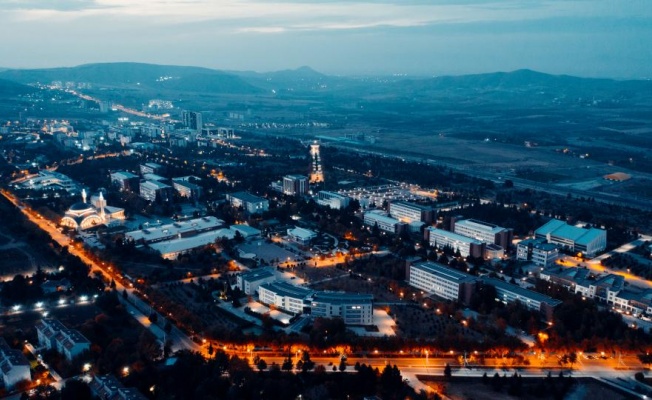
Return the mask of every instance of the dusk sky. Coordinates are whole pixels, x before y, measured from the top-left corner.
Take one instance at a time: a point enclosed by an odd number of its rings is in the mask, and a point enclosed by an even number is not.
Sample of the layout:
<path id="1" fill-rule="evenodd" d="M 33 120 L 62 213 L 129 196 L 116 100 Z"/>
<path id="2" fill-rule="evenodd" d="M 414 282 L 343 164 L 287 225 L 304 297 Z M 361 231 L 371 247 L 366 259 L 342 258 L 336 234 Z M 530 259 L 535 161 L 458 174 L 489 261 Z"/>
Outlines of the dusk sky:
<path id="1" fill-rule="evenodd" d="M 509 0 L 383 0 L 379 1 L 275 0 L 0 0 L 0 67 L 31 68 L 66 66 L 100 62 L 126 61 L 201 66 L 218 69 L 267 71 L 294 68 L 305 65 L 328 74 L 389 74 L 432 75 L 478 73 L 528 68 L 549 73 L 621 78 L 652 78 L 652 0 L 588 0 L 566 1 L 534 0 L 513 1 Z"/>

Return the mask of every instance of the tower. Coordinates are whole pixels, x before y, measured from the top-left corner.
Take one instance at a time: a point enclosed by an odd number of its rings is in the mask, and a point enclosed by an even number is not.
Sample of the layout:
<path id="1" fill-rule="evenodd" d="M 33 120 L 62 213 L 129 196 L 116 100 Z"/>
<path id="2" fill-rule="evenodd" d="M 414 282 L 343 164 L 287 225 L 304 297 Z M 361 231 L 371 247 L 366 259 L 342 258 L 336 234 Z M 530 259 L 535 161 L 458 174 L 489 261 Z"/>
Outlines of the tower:
<path id="1" fill-rule="evenodd" d="M 86 203 L 87 199 L 87 194 L 85 190 L 85 189 L 86 188 L 82 189 L 82 202 L 85 203 Z"/>
<path id="2" fill-rule="evenodd" d="M 105 213 L 105 199 L 104 199 L 102 191 L 100 191 L 99 196 L 100 215 L 101 219 L 104 221 L 106 220 Z"/>
<path id="3" fill-rule="evenodd" d="M 318 142 L 314 141 L 310 147 L 311 162 L 311 166 L 310 183 L 324 182 L 324 177 L 322 169 L 320 154 L 320 146 Z"/>

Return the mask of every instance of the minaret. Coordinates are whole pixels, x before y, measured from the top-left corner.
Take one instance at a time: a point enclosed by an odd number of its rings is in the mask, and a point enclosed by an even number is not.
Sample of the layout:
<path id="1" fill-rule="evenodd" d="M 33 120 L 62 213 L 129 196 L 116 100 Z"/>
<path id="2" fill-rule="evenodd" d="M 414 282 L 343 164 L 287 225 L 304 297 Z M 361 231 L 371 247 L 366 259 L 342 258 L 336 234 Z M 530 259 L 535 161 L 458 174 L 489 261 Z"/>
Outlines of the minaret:
<path id="1" fill-rule="evenodd" d="M 86 188 L 82 189 L 82 202 L 85 203 L 86 203 L 87 199 L 87 193 L 86 193 L 85 189 Z"/>
<path id="2" fill-rule="evenodd" d="M 101 217 L 104 222 L 105 220 L 105 212 L 104 205 L 105 207 L 105 202 L 102 191 L 100 191 L 99 196 L 100 213 L 100 217 Z"/>

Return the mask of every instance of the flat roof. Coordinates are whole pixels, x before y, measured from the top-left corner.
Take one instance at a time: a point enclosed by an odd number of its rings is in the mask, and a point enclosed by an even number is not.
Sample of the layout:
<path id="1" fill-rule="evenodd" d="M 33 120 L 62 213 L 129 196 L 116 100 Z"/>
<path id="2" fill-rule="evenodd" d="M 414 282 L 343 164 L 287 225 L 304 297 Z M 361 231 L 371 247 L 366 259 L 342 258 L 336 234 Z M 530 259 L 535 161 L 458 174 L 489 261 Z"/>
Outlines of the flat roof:
<path id="1" fill-rule="evenodd" d="M 463 220 L 455 221 L 455 226 L 465 226 L 477 228 L 489 228 L 492 233 L 498 233 L 506 229 L 497 225 L 486 222 L 473 219 L 465 219 Z"/>
<path id="2" fill-rule="evenodd" d="M 223 237 L 229 238 L 233 236 L 232 232 L 228 229 L 220 229 L 214 231 L 204 232 L 192 237 L 176 239 L 149 244 L 149 247 L 163 254 L 176 253 L 185 251 L 209 244 L 214 243 L 216 239 Z"/>
<path id="3" fill-rule="evenodd" d="M 540 235 L 546 235 L 550 233 L 564 225 L 566 225 L 566 222 L 560 220 L 554 219 L 549 220 L 547 223 L 535 230 L 535 234 Z"/>
<path id="4" fill-rule="evenodd" d="M 368 215 L 372 215 L 374 220 L 390 224 L 395 224 L 400 222 L 399 220 L 384 214 L 384 212 L 380 210 L 371 210 L 373 211 L 369 211 L 364 214 L 365 218 Z"/>
<path id="5" fill-rule="evenodd" d="M 326 291 L 318 291 L 320 292 L 315 292 L 310 300 L 314 302 L 315 301 L 338 304 L 368 302 L 373 302 L 373 295 L 364 293 L 357 293 Z"/>
<path id="6" fill-rule="evenodd" d="M 459 283 L 472 282 L 478 279 L 478 278 L 474 276 L 451 268 L 435 262 L 426 261 L 421 263 L 411 265 L 411 268 L 415 268 L 431 274 L 439 276 L 451 281 L 455 281 Z"/>
<path id="7" fill-rule="evenodd" d="M 132 173 L 125 171 L 118 171 L 111 173 L 111 176 L 115 178 L 122 179 L 129 179 L 138 177 L 138 176 Z"/>
<path id="8" fill-rule="evenodd" d="M 481 245 L 482 242 L 473 238 L 448 231 L 432 227 L 427 228 L 433 233 L 441 235 L 446 237 L 452 239 L 465 243 Z"/>
<path id="9" fill-rule="evenodd" d="M 433 206 L 421 205 L 421 204 L 405 201 L 399 200 L 395 200 L 397 201 L 391 201 L 390 204 L 390 208 L 394 205 L 399 205 L 411 208 L 415 208 L 424 211 L 430 211 L 434 209 Z"/>
<path id="10" fill-rule="evenodd" d="M 153 180 L 146 180 L 140 183 L 141 187 L 145 186 L 146 187 L 150 186 L 149 187 L 153 189 L 157 189 L 170 188 L 170 186 L 161 182 Z"/>
<path id="11" fill-rule="evenodd" d="M 259 197 L 247 192 L 236 192 L 226 195 L 231 198 L 235 198 L 245 202 L 252 203 L 267 201 L 265 198 Z"/>
<path id="12" fill-rule="evenodd" d="M 209 216 L 185 221 L 180 221 L 169 224 L 124 233 L 126 237 L 132 240 L 137 241 L 142 239 L 146 241 L 155 241 L 160 239 L 177 235 L 181 232 L 187 232 L 194 229 L 199 230 L 204 230 L 209 229 L 216 230 L 224 225 L 224 221 L 220 220 L 213 216 Z"/>
<path id="13" fill-rule="evenodd" d="M 528 289 L 523 288 L 517 285 L 506 282 L 502 280 L 488 277 L 483 277 L 483 282 L 506 291 L 514 293 L 526 298 L 543 303 L 545 303 L 553 307 L 560 305 L 563 301 L 555 299 L 551 297 Z"/>
<path id="14" fill-rule="evenodd" d="M 256 281 L 267 278 L 275 276 L 273 271 L 269 268 L 259 268 L 255 269 L 251 269 L 240 273 L 240 279 L 248 281 Z"/>
<path id="15" fill-rule="evenodd" d="M 288 230 L 288 234 L 295 237 L 305 240 L 311 239 L 317 235 L 316 233 L 310 230 L 298 227 L 294 227 L 296 228 L 290 229 Z"/>
<path id="16" fill-rule="evenodd" d="M 269 290 L 280 296 L 287 297 L 298 298 L 303 299 L 315 292 L 313 290 L 305 287 L 298 286 L 282 281 L 277 281 L 273 282 L 269 282 L 260 286 L 268 290 Z"/>

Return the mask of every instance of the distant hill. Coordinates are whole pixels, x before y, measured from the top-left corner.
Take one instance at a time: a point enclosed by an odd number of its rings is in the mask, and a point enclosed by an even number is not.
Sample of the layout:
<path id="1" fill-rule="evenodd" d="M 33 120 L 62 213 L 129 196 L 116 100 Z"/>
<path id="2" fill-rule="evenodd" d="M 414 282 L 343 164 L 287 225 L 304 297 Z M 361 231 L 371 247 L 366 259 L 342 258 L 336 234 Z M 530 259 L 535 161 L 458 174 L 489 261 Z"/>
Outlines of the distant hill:
<path id="1" fill-rule="evenodd" d="M 21 83 L 49 83 L 53 81 L 71 81 L 118 87 L 131 86 L 138 84 L 144 87 L 197 92 L 255 93 L 261 91 L 235 75 L 200 67 L 173 66 L 135 63 L 104 63 L 100 64 L 90 64 L 67 68 L 8 70 L 0 72 L 0 79 L 6 79 Z"/>
<path id="2" fill-rule="evenodd" d="M 0 79 L 0 97 L 7 98 L 14 97 L 20 95 L 32 93 L 38 90 L 32 87 L 15 82 L 8 80 Z"/>

